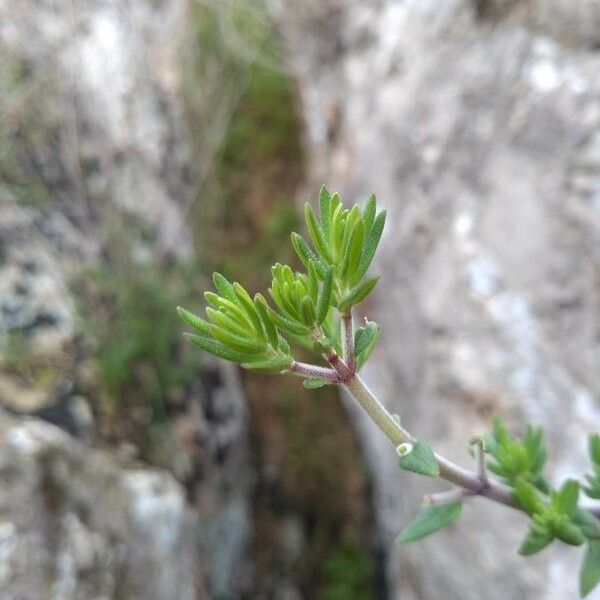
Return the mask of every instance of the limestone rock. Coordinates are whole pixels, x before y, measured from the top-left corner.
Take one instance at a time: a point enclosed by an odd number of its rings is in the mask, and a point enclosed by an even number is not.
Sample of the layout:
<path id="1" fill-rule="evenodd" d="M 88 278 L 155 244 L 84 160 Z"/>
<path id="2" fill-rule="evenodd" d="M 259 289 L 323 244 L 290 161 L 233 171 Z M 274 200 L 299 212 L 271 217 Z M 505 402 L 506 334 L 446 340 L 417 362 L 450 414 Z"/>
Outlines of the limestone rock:
<path id="1" fill-rule="evenodd" d="M 88 449 L 54 426 L 35 419 L 13 419 L 1 414 L 0 420 L 0 583 L 3 598 L 38 600 L 57 599 L 112 598 L 192 600 L 200 596 L 200 582 L 197 578 L 197 557 L 183 490 L 168 473 L 139 468 L 123 468 L 105 453 Z"/>
<path id="2" fill-rule="evenodd" d="M 365 373 L 389 408 L 401 414 L 405 424 L 453 459 L 468 465 L 467 439 L 489 428 L 492 413 L 502 414 L 517 433 L 527 421 L 545 426 L 552 453 L 550 471 L 557 480 L 587 470 L 585 436 L 599 427 L 600 413 L 595 398 L 600 388 L 600 360 L 598 303 L 600 152 L 600 57 L 592 49 L 590 15 L 598 16 L 598 1 L 550 2 L 380 1 L 374 2 L 304 2 L 293 9 L 286 3 L 271 2 L 288 46 L 290 61 L 297 74 L 309 132 L 315 188 L 323 182 L 353 201 L 363 199 L 374 189 L 390 213 L 377 270 L 383 275 L 375 303 L 366 311 L 383 325 L 377 361 Z M 536 558 L 525 560 L 515 555 L 527 522 L 508 510 L 482 501 L 470 502 L 460 525 L 424 542 L 398 549 L 392 539 L 417 511 L 424 483 L 397 471 L 393 450 L 359 417 L 359 426 L 372 468 L 380 528 L 389 552 L 388 574 L 392 597 L 466 599 L 549 598 L 575 597 L 580 552 L 560 545 Z"/>

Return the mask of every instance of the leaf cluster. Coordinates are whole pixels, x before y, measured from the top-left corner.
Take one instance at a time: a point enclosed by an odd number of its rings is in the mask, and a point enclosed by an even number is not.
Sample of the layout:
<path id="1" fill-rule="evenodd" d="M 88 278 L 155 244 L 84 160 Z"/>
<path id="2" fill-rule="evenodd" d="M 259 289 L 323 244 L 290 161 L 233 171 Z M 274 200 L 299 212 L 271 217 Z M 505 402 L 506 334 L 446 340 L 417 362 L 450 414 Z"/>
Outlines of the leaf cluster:
<path id="1" fill-rule="evenodd" d="M 375 277 L 364 279 L 379 244 L 386 220 L 386 211 L 377 212 L 376 197 L 372 193 L 361 212 L 358 204 L 349 209 L 345 209 L 338 194 L 332 194 L 323 186 L 319 196 L 320 216 L 316 216 L 310 204 L 305 204 L 305 218 L 308 232 L 314 251 L 298 233 L 291 233 L 292 244 L 301 261 L 308 270 L 314 268 L 320 278 L 324 281 L 329 268 L 332 272 L 332 292 L 331 305 L 343 313 L 366 298 L 376 286 L 379 278 Z"/>
<path id="2" fill-rule="evenodd" d="M 376 198 L 372 194 L 361 211 L 358 205 L 345 209 L 338 194 L 332 194 L 324 187 L 320 190 L 318 218 L 308 203 L 305 208 L 306 225 L 312 247 L 299 233 L 291 233 L 292 245 L 306 269 L 304 273 L 295 271 L 289 266 L 277 263 L 272 268 L 272 281 L 269 291 L 274 307 L 259 293 L 251 297 L 241 284 L 230 282 L 218 272 L 212 276 L 216 292 L 206 292 L 206 320 L 179 306 L 178 311 L 181 318 L 198 333 L 186 335 L 193 344 L 218 357 L 238 363 L 244 368 L 269 373 L 280 373 L 289 370 L 294 362 L 290 344 L 303 347 L 321 356 L 342 355 L 342 316 L 347 317 L 351 308 L 365 299 L 375 287 L 378 277 L 365 277 L 381 238 L 386 218 L 386 211 L 377 211 Z M 353 346 L 356 366 L 359 370 L 368 359 L 378 338 L 379 328 L 375 322 L 366 320 L 354 333 Z M 317 377 L 306 377 L 306 387 L 320 387 L 328 382 Z"/>
<path id="3" fill-rule="evenodd" d="M 531 484 L 522 479 L 516 483 L 514 490 L 514 498 L 524 511 L 532 517 L 532 524 L 529 532 L 519 549 L 519 553 L 526 556 L 539 552 L 551 543 L 554 539 L 558 539 L 567 544 L 577 546 L 584 543 L 585 537 L 580 527 L 575 520 L 579 495 L 579 484 L 574 480 L 566 480 L 559 490 L 550 493 L 550 503 L 545 502 L 541 499 L 539 491 Z"/>
<path id="4" fill-rule="evenodd" d="M 543 476 L 543 470 L 547 457 L 547 451 L 544 445 L 542 429 L 528 426 L 522 439 L 511 438 L 504 423 L 499 417 L 495 417 L 491 435 L 485 436 L 483 440 L 485 451 L 494 459 L 488 462 L 487 466 L 490 471 L 503 479 L 506 484 L 513 486 L 521 479 L 531 483 L 541 491 L 545 493 L 549 492 L 549 486 Z"/>

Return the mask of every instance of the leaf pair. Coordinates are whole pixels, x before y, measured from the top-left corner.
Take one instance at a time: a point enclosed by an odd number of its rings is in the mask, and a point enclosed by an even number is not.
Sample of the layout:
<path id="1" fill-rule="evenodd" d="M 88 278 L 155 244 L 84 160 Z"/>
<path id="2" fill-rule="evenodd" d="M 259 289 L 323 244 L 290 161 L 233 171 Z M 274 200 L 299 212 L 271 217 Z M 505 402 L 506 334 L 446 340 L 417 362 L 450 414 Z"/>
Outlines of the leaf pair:
<path id="1" fill-rule="evenodd" d="M 278 373 L 286 370 L 292 363 L 289 346 L 284 338 L 280 336 L 275 325 L 258 296 L 254 301 L 239 283 L 231 283 L 219 273 L 214 273 L 213 282 L 218 293 L 206 292 L 205 297 L 210 305 L 205 309 L 208 321 L 180 307 L 177 308 L 179 316 L 200 334 L 185 334 L 193 344 L 214 355 L 224 359 L 239 363 L 245 368 L 268 373 Z"/>

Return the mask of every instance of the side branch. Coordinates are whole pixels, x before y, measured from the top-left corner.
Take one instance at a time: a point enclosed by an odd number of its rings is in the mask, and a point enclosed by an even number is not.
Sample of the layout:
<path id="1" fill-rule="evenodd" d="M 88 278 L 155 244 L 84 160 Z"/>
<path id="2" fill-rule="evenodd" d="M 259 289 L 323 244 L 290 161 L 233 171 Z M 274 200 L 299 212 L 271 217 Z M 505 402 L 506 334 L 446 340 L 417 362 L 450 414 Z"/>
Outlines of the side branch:
<path id="1" fill-rule="evenodd" d="M 511 489 L 500 482 L 487 478 L 483 481 L 479 473 L 470 471 L 435 453 L 438 462 L 440 471 L 440 477 L 468 491 L 472 495 L 479 495 L 514 508 L 518 508 L 512 497 Z M 371 391 L 358 375 L 343 383 L 345 387 L 372 419 L 391 442 L 396 447 L 403 443 L 416 441 L 414 436 L 400 425 L 377 399 Z"/>

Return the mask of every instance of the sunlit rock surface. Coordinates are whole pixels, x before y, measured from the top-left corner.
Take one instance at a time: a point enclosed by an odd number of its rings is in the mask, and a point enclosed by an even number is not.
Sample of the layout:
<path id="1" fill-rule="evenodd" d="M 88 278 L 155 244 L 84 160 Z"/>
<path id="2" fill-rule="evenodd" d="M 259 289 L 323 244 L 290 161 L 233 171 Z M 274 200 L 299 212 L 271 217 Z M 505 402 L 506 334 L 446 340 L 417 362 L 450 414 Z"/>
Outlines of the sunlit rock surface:
<path id="1" fill-rule="evenodd" d="M 461 0 L 382 2 L 307 2 L 292 8 L 286 3 L 271 2 L 287 43 L 290 63 L 297 74 L 309 134 L 315 190 L 323 181 L 352 201 L 365 199 L 373 189 L 390 213 L 377 268 L 383 278 L 367 314 L 381 322 L 383 333 L 375 363 L 365 374 L 388 407 L 401 414 L 405 425 L 455 460 L 469 465 L 466 447 L 470 436 L 488 429 L 493 413 L 501 414 L 518 433 L 527 421 L 545 426 L 551 449 L 550 470 L 556 481 L 587 469 L 585 436 L 600 426 L 598 282 L 600 219 L 600 57 L 596 51 L 600 2 L 469 2 Z M 526 530 L 526 521 L 509 510 L 478 500 L 469 503 L 459 525 L 429 540 L 399 549 L 392 540 L 418 509 L 421 494 L 432 487 L 397 470 L 394 453 L 379 434 L 358 419 L 372 467 L 380 527 L 388 553 L 388 579 L 392 597 L 466 599 L 575 598 L 580 551 L 560 545 L 530 560 L 517 557 L 516 550 Z"/>
<path id="2" fill-rule="evenodd" d="M 163 599 L 191 600 L 201 596 L 202 584 L 189 513 L 186 507 L 184 491 L 169 474 L 142 468 L 123 468 L 107 454 L 88 449 L 55 426 L 34 419 L 16 420 L 0 414 L 0 587 L 5 600 L 29 600 L 102 598 Z"/>

